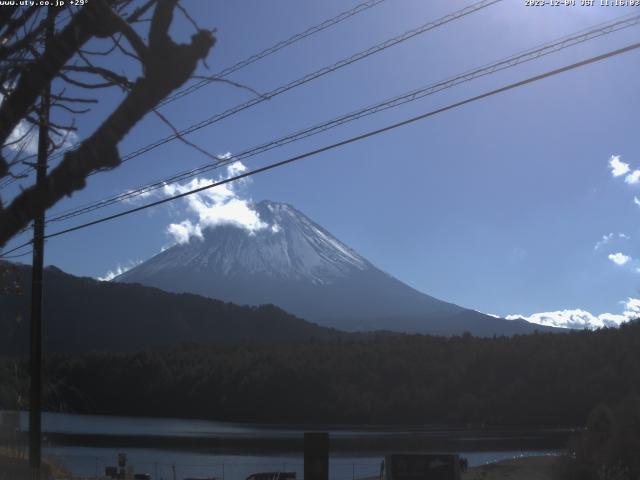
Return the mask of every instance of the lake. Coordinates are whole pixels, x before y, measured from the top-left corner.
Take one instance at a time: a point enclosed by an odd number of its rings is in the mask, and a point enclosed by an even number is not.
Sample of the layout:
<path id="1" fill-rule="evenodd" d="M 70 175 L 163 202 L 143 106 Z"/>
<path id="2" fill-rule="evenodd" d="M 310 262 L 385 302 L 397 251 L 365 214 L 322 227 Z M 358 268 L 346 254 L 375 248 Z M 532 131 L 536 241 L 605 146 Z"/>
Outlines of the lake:
<path id="1" fill-rule="evenodd" d="M 396 427 L 390 426 L 325 426 L 321 427 L 241 424 L 200 420 L 102 416 L 43 413 L 44 455 L 64 465 L 76 475 L 93 476 L 104 473 L 105 466 L 116 465 L 118 452 L 127 452 L 129 463 L 137 473 L 150 473 L 153 479 L 172 480 L 174 467 L 177 478 L 214 476 L 226 480 L 243 480 L 250 474 L 262 471 L 295 471 L 300 479 L 303 475 L 302 438 L 305 430 L 329 430 L 331 441 L 330 474 L 331 480 L 348 480 L 379 474 L 381 461 L 385 453 L 393 451 L 454 451 L 467 458 L 470 466 L 512 457 L 559 453 L 571 430 L 563 429 L 526 430 L 520 429 L 499 430 L 447 429 L 431 426 Z M 21 424 L 23 431 L 28 425 L 28 414 L 21 413 Z"/>

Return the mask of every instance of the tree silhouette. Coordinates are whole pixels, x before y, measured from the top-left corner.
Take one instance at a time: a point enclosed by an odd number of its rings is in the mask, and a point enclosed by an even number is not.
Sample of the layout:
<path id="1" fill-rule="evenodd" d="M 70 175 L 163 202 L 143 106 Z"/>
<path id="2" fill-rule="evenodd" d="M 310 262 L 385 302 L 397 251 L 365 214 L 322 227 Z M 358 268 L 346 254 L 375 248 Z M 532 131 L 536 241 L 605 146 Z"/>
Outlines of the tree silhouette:
<path id="1" fill-rule="evenodd" d="M 64 9 L 14 6 L 0 8 L 0 92 L 2 96 L 0 107 L 0 181 L 5 177 L 19 178 L 25 163 L 22 149 L 17 148 L 42 121 L 38 116 L 38 100 L 46 86 L 55 81 L 59 89 L 52 94 L 52 105 L 73 116 L 86 113 L 87 109 L 78 107 L 97 103 L 96 98 L 72 97 L 65 93 L 68 88 L 94 92 L 98 89 L 120 87 L 124 97 L 95 130 L 73 149 L 67 150 L 59 164 L 49 172 L 42 187 L 34 185 L 22 191 L 5 206 L 0 200 L 0 247 L 27 226 L 39 210 L 47 209 L 63 198 L 85 187 L 87 177 L 97 171 L 113 169 L 121 163 L 117 146 L 131 129 L 149 112 L 158 112 L 154 109 L 164 98 L 191 78 L 200 60 L 204 60 L 215 43 L 215 37 L 211 31 L 198 28 L 177 0 L 91 0 L 64 18 Z M 188 44 L 179 44 L 172 40 L 169 31 L 177 7 L 197 27 Z M 133 58 L 141 65 L 141 73 L 134 81 L 107 68 L 110 59 L 118 54 Z M 75 128 L 73 121 L 67 125 L 46 124 L 50 133 L 49 150 L 60 148 L 66 135 Z M 53 34 L 45 49 L 43 39 L 49 22 L 63 23 L 62 27 Z M 93 39 L 108 41 L 108 48 L 101 51 L 86 50 L 86 43 Z M 139 31 L 148 23 L 147 42 Z M 13 158 L 6 158 L 10 151 L 14 152 Z"/>

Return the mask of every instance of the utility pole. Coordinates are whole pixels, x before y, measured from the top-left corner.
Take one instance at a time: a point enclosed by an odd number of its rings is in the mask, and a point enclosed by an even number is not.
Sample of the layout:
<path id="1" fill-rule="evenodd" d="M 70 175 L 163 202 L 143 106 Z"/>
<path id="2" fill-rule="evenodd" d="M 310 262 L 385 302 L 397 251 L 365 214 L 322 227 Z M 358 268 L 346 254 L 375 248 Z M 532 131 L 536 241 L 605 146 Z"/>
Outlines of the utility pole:
<path id="1" fill-rule="evenodd" d="M 29 464 L 32 471 L 32 480 L 39 480 L 41 469 L 41 420 L 42 398 L 42 302 L 43 280 L 44 246 L 44 230 L 45 212 L 44 207 L 34 216 L 33 235 L 32 278 L 30 327 L 30 385 L 29 408 Z M 48 142 L 51 84 L 49 83 L 42 93 L 39 116 L 39 130 L 36 175 L 36 188 L 42 192 L 46 187 L 47 166 L 49 142 Z M 48 22 L 45 40 L 45 53 L 49 47 L 53 33 L 53 13 L 50 6 L 48 13 Z"/>

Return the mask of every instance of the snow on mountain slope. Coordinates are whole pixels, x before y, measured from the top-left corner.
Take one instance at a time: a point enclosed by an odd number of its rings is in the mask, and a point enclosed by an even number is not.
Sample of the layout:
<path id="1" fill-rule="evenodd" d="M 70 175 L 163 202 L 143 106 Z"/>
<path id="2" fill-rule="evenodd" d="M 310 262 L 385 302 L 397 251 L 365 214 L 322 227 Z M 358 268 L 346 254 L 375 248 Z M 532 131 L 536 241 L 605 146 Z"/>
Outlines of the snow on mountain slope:
<path id="1" fill-rule="evenodd" d="M 324 229 L 287 204 L 264 201 L 255 206 L 262 220 L 270 227 L 253 233 L 231 225 L 226 225 L 203 231 L 204 240 L 194 238 L 188 243 L 176 245 L 117 278 L 118 281 L 127 281 L 133 278 L 151 276 L 159 272 L 179 268 L 188 268 L 196 272 L 208 271 L 223 276 L 233 276 L 250 274 L 322 284 L 347 275 L 354 270 L 364 270 L 372 267 L 365 259 L 336 239 Z"/>
<path id="2" fill-rule="evenodd" d="M 232 225 L 223 225 L 203 230 L 201 238 L 191 238 L 190 242 L 175 245 L 117 277 L 114 281 L 139 283 L 174 292 L 189 292 L 236 303 L 255 305 L 272 303 L 300 317 L 325 325 L 348 330 L 383 329 L 414 332 L 461 333 L 466 330 L 481 334 L 517 333 L 534 329 L 530 324 L 493 318 L 423 294 L 377 268 L 356 252 L 290 205 L 271 201 L 263 201 L 253 206 L 266 227 L 251 231 Z"/>

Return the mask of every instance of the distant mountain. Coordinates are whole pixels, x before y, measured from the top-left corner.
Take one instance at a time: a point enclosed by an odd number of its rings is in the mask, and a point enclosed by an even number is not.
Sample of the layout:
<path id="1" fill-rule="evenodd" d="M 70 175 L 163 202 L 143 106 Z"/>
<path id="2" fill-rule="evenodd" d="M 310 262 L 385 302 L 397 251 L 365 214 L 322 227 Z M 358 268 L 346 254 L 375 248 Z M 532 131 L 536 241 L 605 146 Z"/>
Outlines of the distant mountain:
<path id="1" fill-rule="evenodd" d="M 272 305 L 257 307 L 243 307 L 191 294 L 175 294 L 144 286 L 105 282 L 69 275 L 54 267 L 47 267 L 45 271 L 44 310 L 44 341 L 47 352 L 77 353 L 95 350 L 118 351 L 137 351 L 154 347 L 174 345 L 181 343 L 220 344 L 292 342 L 329 339 L 339 336 L 339 332 L 306 322 Z M 0 262 L 0 268 L 6 272 L 0 278 L 0 356 L 28 353 L 29 339 L 29 303 L 31 267 L 22 265 L 12 265 L 8 270 L 6 263 Z"/>
<path id="2" fill-rule="evenodd" d="M 448 335 L 468 332 L 479 335 L 526 333 L 547 328 L 520 320 L 509 321 L 489 316 L 442 301 L 418 291 L 379 269 L 299 211 L 287 204 L 263 200 L 254 206 L 262 222 L 269 227 L 253 232 L 228 224 L 204 231 L 202 240 L 193 238 L 189 243 L 175 245 L 116 278 L 117 282 L 138 283 L 173 292 L 189 292 L 240 304 L 256 305 L 272 303 L 302 318 L 323 325 L 349 331 L 387 330 L 399 332 L 426 333 Z"/>

